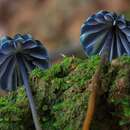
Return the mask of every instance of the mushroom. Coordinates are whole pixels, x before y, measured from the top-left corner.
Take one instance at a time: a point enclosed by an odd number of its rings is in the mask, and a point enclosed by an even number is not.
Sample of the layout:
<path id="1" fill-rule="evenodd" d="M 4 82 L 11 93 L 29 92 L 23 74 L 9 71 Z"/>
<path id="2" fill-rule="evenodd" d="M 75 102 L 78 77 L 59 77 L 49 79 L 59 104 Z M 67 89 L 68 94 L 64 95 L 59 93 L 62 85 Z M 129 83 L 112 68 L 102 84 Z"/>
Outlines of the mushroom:
<path id="1" fill-rule="evenodd" d="M 41 127 L 39 121 L 38 116 L 32 94 L 31 89 L 29 85 L 29 74 L 34 68 L 39 67 L 43 69 L 47 69 L 50 65 L 49 63 L 49 59 L 47 51 L 40 41 L 33 39 L 31 35 L 29 34 L 22 35 L 18 34 L 13 38 L 6 36 L 2 37 L 0 40 L 1 44 L 0 45 L 0 89 L 4 90 L 5 91 L 9 91 L 16 90 L 20 85 L 24 85 L 26 92 L 30 105 L 32 113 L 32 115 L 36 129 L 37 130 L 41 130 Z"/>
<path id="2" fill-rule="evenodd" d="M 96 55 L 96 54 L 100 56 L 101 56 L 101 64 L 104 64 L 104 59 L 106 59 L 108 61 L 113 61 L 111 60 L 121 56 L 122 55 L 130 55 L 130 22 L 127 21 L 123 15 L 120 15 L 113 12 L 103 11 L 99 11 L 99 12 L 89 17 L 82 26 L 81 29 L 80 40 L 84 50 L 87 56 Z M 96 100 L 97 96 L 99 96 L 98 91 L 99 88 L 101 83 L 100 82 L 100 73 L 101 65 L 97 71 L 96 70 L 94 77 L 93 76 L 94 80 L 95 78 L 93 86 L 94 88 L 90 95 L 88 103 L 88 108 L 87 113 L 83 126 L 83 130 L 89 130 L 90 128 L 91 122 L 93 118 L 95 108 Z"/>

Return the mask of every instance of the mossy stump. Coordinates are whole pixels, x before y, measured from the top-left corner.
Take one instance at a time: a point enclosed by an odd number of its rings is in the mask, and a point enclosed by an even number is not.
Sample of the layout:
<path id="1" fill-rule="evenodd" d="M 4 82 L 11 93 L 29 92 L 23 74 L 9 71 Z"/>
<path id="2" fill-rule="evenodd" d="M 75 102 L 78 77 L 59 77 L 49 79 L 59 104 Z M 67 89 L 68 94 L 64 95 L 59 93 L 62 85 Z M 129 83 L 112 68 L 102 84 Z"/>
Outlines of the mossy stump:
<path id="1" fill-rule="evenodd" d="M 89 59 L 81 59 L 73 57 L 65 57 L 61 63 L 53 65 L 49 70 L 45 71 L 40 70 L 36 68 L 32 73 L 30 79 L 30 83 L 32 87 L 35 100 L 43 129 L 44 130 L 82 130 L 83 122 L 86 114 L 88 98 L 92 90 L 89 86 L 93 76 L 100 63 L 100 59 L 98 56 L 94 56 Z M 94 114 L 94 118 L 91 125 L 91 130 L 129 130 L 130 126 L 130 57 L 124 56 L 120 58 L 113 61 L 102 66 L 101 77 L 101 85 L 98 91 L 102 94 L 97 98 L 96 110 Z M 0 130 L 34 130 L 33 122 L 32 120 L 31 113 L 26 95 L 22 86 L 15 92 L 9 93 L 9 95 L 4 97 L 0 97 Z"/>

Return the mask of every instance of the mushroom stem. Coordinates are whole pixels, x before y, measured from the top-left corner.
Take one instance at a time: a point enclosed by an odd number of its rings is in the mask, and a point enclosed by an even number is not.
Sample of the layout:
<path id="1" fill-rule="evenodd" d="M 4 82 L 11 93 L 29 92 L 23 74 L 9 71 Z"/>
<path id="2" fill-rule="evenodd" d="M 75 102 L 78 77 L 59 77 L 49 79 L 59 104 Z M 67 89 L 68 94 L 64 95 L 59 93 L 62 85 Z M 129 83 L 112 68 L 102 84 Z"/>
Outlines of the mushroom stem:
<path id="1" fill-rule="evenodd" d="M 28 76 L 23 63 L 21 63 L 23 62 L 19 60 L 20 63 L 19 64 L 20 69 L 22 78 L 23 80 L 26 91 L 26 92 L 29 102 L 31 110 L 34 123 L 36 130 L 42 130 L 41 126 L 40 125 L 39 119 L 37 118 L 39 118 L 37 113 L 34 101 L 31 90 L 29 84 Z"/>
<path id="2" fill-rule="evenodd" d="M 101 69 L 103 69 L 106 64 L 107 66 L 108 58 L 107 54 L 108 50 L 106 48 L 106 53 L 104 53 L 101 59 L 101 61 L 98 68 L 97 69 L 93 77 L 92 78 L 91 84 L 88 85 L 90 85 L 89 88 L 92 88 L 92 91 L 88 100 L 88 107 L 86 116 L 83 124 L 83 129 L 81 130 L 90 130 L 90 126 L 92 122 L 94 115 L 96 106 L 96 102 L 97 100 L 104 92 L 101 85 L 103 84 L 101 82 L 103 70 Z"/>
<path id="3" fill-rule="evenodd" d="M 90 130 L 90 126 L 93 119 L 94 114 L 96 105 L 97 91 L 96 89 L 92 91 L 89 98 L 88 103 L 88 105 L 87 114 L 83 124 L 83 130 Z"/>

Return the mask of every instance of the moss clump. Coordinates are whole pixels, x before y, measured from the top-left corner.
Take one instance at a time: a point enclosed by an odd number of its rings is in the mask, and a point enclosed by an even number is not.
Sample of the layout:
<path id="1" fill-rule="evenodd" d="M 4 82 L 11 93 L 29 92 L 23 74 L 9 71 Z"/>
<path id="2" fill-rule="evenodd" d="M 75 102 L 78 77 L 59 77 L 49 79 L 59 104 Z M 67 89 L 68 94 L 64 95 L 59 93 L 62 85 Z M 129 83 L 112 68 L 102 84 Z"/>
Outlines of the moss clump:
<path id="1" fill-rule="evenodd" d="M 71 58 L 66 57 L 60 64 L 55 65 L 43 74 L 43 76 L 40 80 L 40 84 L 44 84 L 46 88 L 44 95 L 44 99 L 46 99 L 43 103 L 42 109 L 46 111 L 43 112 L 43 125 L 44 129 L 49 130 L 62 130 L 60 129 L 67 130 L 74 130 L 72 129 L 78 130 L 80 129 L 82 124 L 81 120 L 83 121 L 84 116 L 87 105 L 87 101 L 89 93 L 89 92 L 85 91 L 86 87 L 87 81 L 90 80 L 96 69 L 96 67 L 99 63 L 99 57 L 95 56 L 97 57 L 93 57 L 90 59 L 84 60 L 76 58 L 71 57 Z M 47 108 L 47 110 L 44 109 Z M 44 116 L 47 115 L 46 117 Z"/>
<path id="2" fill-rule="evenodd" d="M 116 66 L 111 67 L 111 71 L 113 68 L 113 72 L 115 72 L 116 73 L 115 78 L 115 79 L 109 90 L 109 98 L 108 98 L 111 103 L 114 104 L 114 105 L 116 109 L 116 111 L 115 111 L 111 114 L 114 114 L 112 115 L 119 119 L 118 124 L 118 125 L 122 127 L 120 128 L 123 129 L 128 130 L 130 127 L 130 117 L 129 119 L 130 115 L 129 116 L 130 112 L 130 101 L 129 103 L 130 95 L 130 79 L 129 81 L 130 77 L 130 57 L 128 56 L 123 56 L 119 58 L 115 61 L 118 63 Z"/>
<path id="3" fill-rule="evenodd" d="M 94 56 L 89 59 L 80 59 L 73 57 L 65 57 L 63 61 L 58 64 L 53 65 L 49 70 L 45 71 L 39 70 L 41 69 L 36 69 L 32 72 L 31 76 L 30 81 L 35 99 L 40 118 L 41 123 L 44 130 L 81 130 L 83 121 L 86 114 L 88 98 L 90 94 L 90 88 L 88 88 L 89 83 L 99 64 L 100 60 L 99 56 Z M 107 67 L 103 67 L 102 81 L 101 86 L 104 92 L 97 103 L 97 107 L 92 125 L 92 130 L 99 130 L 97 129 L 104 130 L 118 130 L 125 126 L 125 127 L 129 125 L 128 121 L 125 125 L 124 121 L 128 118 L 129 111 L 128 107 L 129 103 L 127 102 L 125 97 L 129 97 L 129 73 L 130 58 L 126 56 L 122 56 L 124 57 L 118 59 L 115 64 L 108 64 Z M 0 129 L 9 130 L 33 130 L 34 128 L 30 110 L 29 108 L 28 101 L 23 88 L 19 88 L 17 92 L 10 93 L 8 96 L 2 97 L 0 99 Z M 118 102 L 119 97 L 125 100 L 121 102 Z M 121 122 L 122 126 L 120 127 Z"/>
<path id="4" fill-rule="evenodd" d="M 63 128 L 61 129 L 67 130 L 75 128 L 75 130 L 80 128 L 82 124 L 81 119 L 82 121 L 85 113 L 88 96 L 89 93 L 86 91 L 84 91 L 86 87 L 85 85 L 90 78 L 92 77 L 99 62 L 99 57 L 96 56 L 89 59 L 84 60 L 72 57 L 65 57 L 65 59 L 59 64 L 57 64 L 53 65 L 53 67 L 46 71 L 42 71 L 38 69 L 36 69 L 32 72 L 31 77 L 31 81 L 34 97 L 35 95 L 36 104 L 37 104 L 40 116 L 41 123 L 43 126 L 44 130 L 57 130 Z M 28 105 L 28 101 L 23 88 L 19 88 L 17 92 L 10 93 L 8 96 L 2 97 L 0 99 L 0 129 L 9 130 L 14 130 L 14 128 L 20 130 L 30 129 L 34 129 L 34 126 L 32 124 L 32 120 L 30 110 Z M 76 115 L 80 115 L 80 120 L 79 117 L 79 116 Z"/>
<path id="5" fill-rule="evenodd" d="M 22 130 L 24 129 L 23 125 L 24 121 L 24 117 L 23 113 L 27 113 L 28 111 L 28 106 L 27 99 L 25 95 L 24 90 L 20 88 L 17 92 L 13 93 L 11 93 L 7 96 L 3 97 L 0 98 L 0 129 L 3 130 Z"/>
<path id="6" fill-rule="evenodd" d="M 124 96 L 123 98 L 119 98 L 117 101 L 117 99 L 113 100 L 113 102 L 117 107 L 118 108 L 116 112 L 112 113 L 115 115 L 122 118 L 120 119 L 119 124 L 121 126 L 128 126 L 126 125 L 130 126 L 130 96 Z"/>

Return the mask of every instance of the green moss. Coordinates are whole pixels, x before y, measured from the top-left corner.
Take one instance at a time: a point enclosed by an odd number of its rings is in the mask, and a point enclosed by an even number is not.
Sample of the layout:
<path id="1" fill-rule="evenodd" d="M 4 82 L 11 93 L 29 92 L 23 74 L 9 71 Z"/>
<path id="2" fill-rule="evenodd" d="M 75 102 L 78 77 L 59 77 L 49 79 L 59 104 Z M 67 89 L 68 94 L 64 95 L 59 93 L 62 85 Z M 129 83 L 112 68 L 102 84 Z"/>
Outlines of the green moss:
<path id="1" fill-rule="evenodd" d="M 53 65 L 49 70 L 45 71 L 39 70 L 41 69 L 36 69 L 32 72 L 31 77 L 31 84 L 33 87 L 33 91 L 40 115 L 41 122 L 43 126 L 44 130 L 61 130 L 61 128 L 64 130 L 71 130 L 75 129 L 76 130 L 80 129 L 81 125 L 82 125 L 81 120 L 83 120 L 85 114 L 87 101 L 89 93 L 84 89 L 86 89 L 85 85 L 90 78 L 91 80 L 91 78 L 94 73 L 96 69 L 96 67 L 99 63 L 99 57 L 96 56 L 89 59 L 84 60 L 72 57 L 65 57 L 63 61 L 60 63 Z M 29 116 L 31 115 L 30 110 L 28 105 L 28 101 L 25 95 L 24 89 L 20 88 L 17 92 L 12 93 L 8 96 L 0 98 L 0 129 L 9 130 L 13 130 L 14 126 L 18 128 L 18 130 L 23 129 L 28 129 L 29 126 L 24 123 L 29 119 L 29 123 L 32 124 L 32 118 Z"/>
<path id="2" fill-rule="evenodd" d="M 130 57 L 126 55 L 121 56 L 119 59 L 118 57 L 118 61 L 122 64 L 130 64 Z"/>
<path id="3" fill-rule="evenodd" d="M 119 64 L 118 67 L 116 66 L 113 67 L 113 66 L 109 69 L 109 73 L 113 74 L 111 75 L 113 78 L 112 82 L 111 80 L 112 83 L 109 91 L 110 93 L 110 95 L 109 95 L 111 98 L 112 100 L 114 96 L 112 95 L 116 95 L 115 94 L 118 90 L 119 89 L 117 85 L 117 82 L 120 80 L 125 80 L 126 84 L 125 83 L 125 88 L 127 91 L 128 93 L 129 85 L 129 79 L 130 67 L 129 69 L 130 63 L 130 58 L 129 56 L 125 56 L 125 55 L 123 56 L 119 58 L 118 58 L 116 62 Z"/>
<path id="4" fill-rule="evenodd" d="M 130 124 L 130 117 L 129 119 L 130 115 L 130 96 L 126 96 L 122 98 L 119 98 L 117 101 L 116 99 L 112 101 L 115 105 L 119 107 L 118 111 L 114 112 L 113 114 L 117 116 L 120 116 L 121 118 L 119 122 L 119 125 L 122 126 L 129 124 Z"/>
<path id="5" fill-rule="evenodd" d="M 109 93 L 109 101 L 116 107 L 116 111 L 114 112 L 113 113 L 114 116 L 119 118 L 118 124 L 121 126 L 127 126 L 127 124 L 129 128 L 130 124 L 130 118 L 129 120 L 130 114 L 129 116 L 130 112 L 130 101 L 129 103 L 130 97 L 130 82 L 129 78 L 130 70 L 129 65 L 130 67 L 130 57 L 128 56 L 123 56 L 119 58 L 118 58 L 117 62 L 120 64 L 119 67 L 117 67 L 113 68 L 113 72 L 114 70 L 116 74 L 115 79 L 112 84 L 109 91 L 110 95 Z M 121 86 L 121 83 L 119 86 L 119 82 L 120 83 L 123 82 Z"/>
<path id="6" fill-rule="evenodd" d="M 71 57 L 71 58 L 66 57 L 60 64 L 55 65 L 43 75 L 42 82 L 45 82 L 46 90 L 47 102 L 49 102 L 50 111 L 49 115 L 51 115 L 51 118 L 46 121 L 53 122 L 51 126 L 50 124 L 47 129 L 50 130 L 61 130 L 59 129 L 67 130 L 71 130 L 75 129 L 76 130 L 80 129 L 80 128 L 82 124 L 81 120 L 83 120 L 86 108 L 87 101 L 89 93 L 85 91 L 85 85 L 90 78 L 91 80 L 91 78 L 94 73 L 96 69 L 96 67 L 99 63 L 99 57 L 93 57 L 90 59 L 83 60 L 81 59 Z M 49 123 L 45 122 L 43 123 L 43 127 L 44 125 Z M 78 119 L 80 115 L 80 119 L 78 121 Z M 85 109 L 84 110 L 84 111 L 81 110 Z M 53 114 L 53 119 L 52 117 Z"/>
<path id="7" fill-rule="evenodd" d="M 90 93 L 88 87 L 89 82 L 96 70 L 98 65 L 99 65 L 100 59 L 98 56 L 94 56 L 88 59 L 81 59 L 73 57 L 65 57 L 63 61 L 54 65 L 49 69 L 47 71 L 43 71 L 39 69 L 35 69 L 31 74 L 30 83 L 32 87 L 34 97 L 40 118 L 41 123 L 44 130 L 81 130 L 83 121 L 86 114 L 88 99 Z M 119 125 L 120 121 L 124 121 L 129 114 L 128 106 L 124 106 L 123 102 L 121 111 L 116 110 L 117 104 L 115 103 L 118 98 L 116 97 L 118 89 L 116 85 L 116 81 L 123 78 L 128 82 L 128 74 L 129 70 L 127 68 L 130 63 L 130 58 L 125 56 L 122 57 L 117 60 L 122 64 L 120 67 L 114 67 L 109 64 L 107 68 L 103 68 L 104 72 L 103 73 L 101 86 L 104 86 L 105 93 L 101 99 L 101 103 L 97 104 L 99 105 L 93 123 L 94 126 L 92 126 L 93 130 L 97 130 L 98 129 L 103 130 L 108 127 L 108 130 L 113 126 L 114 118 L 111 122 L 112 111 L 108 109 L 114 106 L 114 112 L 118 113 L 119 112 L 123 112 L 122 115 L 123 118 L 121 120 L 117 120 Z M 33 130 L 34 128 L 30 110 L 29 108 L 28 101 L 23 88 L 19 88 L 17 92 L 12 93 L 8 96 L 2 97 L 0 99 L 0 129 L 9 130 L 24 130 L 28 129 L 29 130 Z M 128 96 L 128 93 L 124 93 L 124 94 Z M 126 87 L 128 90 L 128 85 Z M 128 103 L 124 102 L 128 105 Z"/>
<path id="8" fill-rule="evenodd" d="M 0 129 L 3 130 L 14 130 L 14 129 L 18 130 L 22 130 L 24 129 L 23 124 L 23 113 L 27 113 L 28 109 L 26 108 L 28 108 L 27 99 L 25 95 L 24 91 L 21 87 L 17 92 L 11 93 L 7 96 L 5 97 L 0 97 Z"/>
<path id="9" fill-rule="evenodd" d="M 40 68 L 35 68 L 37 69 L 34 69 L 30 75 L 30 78 L 36 78 L 40 79 L 42 77 L 44 73 Z"/>

